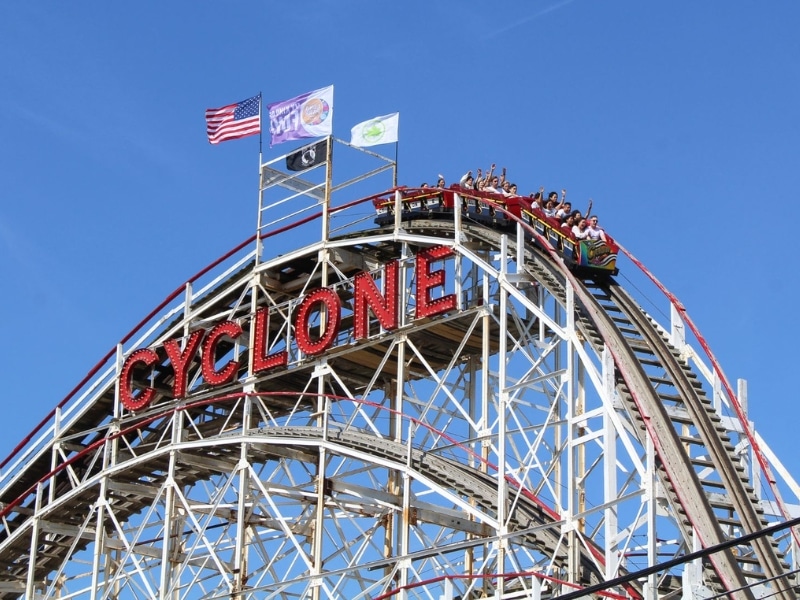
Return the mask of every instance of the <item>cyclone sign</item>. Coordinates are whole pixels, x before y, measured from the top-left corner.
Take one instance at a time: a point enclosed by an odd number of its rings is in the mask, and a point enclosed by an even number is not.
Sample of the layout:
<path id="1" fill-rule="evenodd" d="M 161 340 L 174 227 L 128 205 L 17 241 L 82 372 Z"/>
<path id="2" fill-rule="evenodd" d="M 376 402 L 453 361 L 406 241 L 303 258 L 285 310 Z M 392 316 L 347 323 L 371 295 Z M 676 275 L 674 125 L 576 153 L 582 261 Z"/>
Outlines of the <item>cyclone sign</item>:
<path id="1" fill-rule="evenodd" d="M 189 369 L 199 360 L 204 384 L 213 387 L 232 382 L 241 371 L 241 361 L 233 359 L 222 365 L 217 364 L 217 346 L 225 339 L 227 344 L 242 338 L 249 327 L 253 344 L 248 350 L 248 376 L 256 376 L 277 367 L 287 366 L 289 353 L 285 350 L 270 353 L 270 309 L 262 306 L 250 319 L 239 321 L 226 320 L 215 324 L 209 329 L 197 328 L 184 338 L 171 339 L 156 347 L 141 348 L 130 354 L 124 362 L 119 377 L 120 400 L 124 408 L 130 411 L 143 410 L 154 401 L 158 393 L 154 387 L 142 386 L 140 382 L 149 381 L 147 373 L 166 357 L 171 371 L 171 397 L 180 400 L 188 395 Z M 352 280 L 352 289 L 348 295 L 353 308 L 352 339 L 359 341 L 369 337 L 370 311 L 383 330 L 391 331 L 399 328 L 402 293 L 399 262 L 395 260 L 384 265 L 382 293 L 368 271 L 359 272 Z M 292 308 L 294 345 L 306 356 L 318 356 L 329 350 L 340 337 L 342 318 L 342 300 L 333 288 L 317 288 L 299 298 Z M 457 309 L 456 294 L 445 294 L 446 270 L 433 268 L 433 264 L 454 255 L 451 247 L 436 246 L 417 253 L 414 264 L 416 285 L 414 319 L 430 318 Z M 313 324 L 315 315 L 324 315 L 324 322 L 320 328 Z"/>

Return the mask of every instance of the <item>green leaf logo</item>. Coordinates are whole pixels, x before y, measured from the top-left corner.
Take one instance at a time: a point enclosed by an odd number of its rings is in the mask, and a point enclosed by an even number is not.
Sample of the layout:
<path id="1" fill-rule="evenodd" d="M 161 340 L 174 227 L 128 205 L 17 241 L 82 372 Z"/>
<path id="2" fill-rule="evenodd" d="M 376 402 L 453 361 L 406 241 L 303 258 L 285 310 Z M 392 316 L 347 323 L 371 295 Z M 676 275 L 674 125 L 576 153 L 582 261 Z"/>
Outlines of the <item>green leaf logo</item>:
<path id="1" fill-rule="evenodd" d="M 362 130 L 362 137 L 370 143 L 376 143 L 384 136 L 385 130 L 385 124 L 380 120 L 374 120 L 365 124 Z"/>

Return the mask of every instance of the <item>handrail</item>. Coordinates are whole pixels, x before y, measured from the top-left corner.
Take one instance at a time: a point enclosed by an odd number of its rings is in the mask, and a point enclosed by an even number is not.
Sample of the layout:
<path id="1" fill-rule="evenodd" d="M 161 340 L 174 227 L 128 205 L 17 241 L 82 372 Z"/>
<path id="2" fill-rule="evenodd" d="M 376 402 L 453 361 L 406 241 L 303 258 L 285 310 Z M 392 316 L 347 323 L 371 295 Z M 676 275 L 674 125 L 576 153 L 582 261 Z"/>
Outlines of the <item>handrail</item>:
<path id="1" fill-rule="evenodd" d="M 503 573 L 504 574 L 493 573 L 473 575 L 464 574 L 456 575 L 443 575 L 401 586 L 372 598 L 371 600 L 385 600 L 392 597 L 401 592 L 425 586 L 447 580 L 473 580 L 480 579 L 484 580 L 489 579 L 518 579 L 524 577 L 535 577 L 541 580 L 554 583 L 580 591 L 586 589 L 586 587 L 557 578 L 535 571 L 523 571 L 525 572 Z M 603 590 L 594 592 L 599 596 L 616 600 L 630 600 L 630 596 L 613 593 Z"/>
<path id="2" fill-rule="evenodd" d="M 614 245 L 620 250 L 655 284 L 665 297 L 676 309 L 695 337 L 709 359 L 715 372 L 719 378 L 741 425 L 744 433 L 751 445 L 760 468 L 770 488 L 775 496 L 776 502 L 784 519 L 790 519 L 792 516 L 777 487 L 777 481 L 770 468 L 765 456 L 744 412 L 721 366 L 701 332 L 689 315 L 687 310 L 680 300 L 659 280 L 626 248 L 614 240 Z M 471 197 L 494 202 L 495 198 L 485 196 L 485 192 L 467 191 L 467 195 Z M 515 216 L 499 203 L 495 202 L 498 209 L 510 216 Z M 800 545 L 800 535 L 796 529 L 792 528 L 792 534 L 796 542 Z"/>
<path id="3" fill-rule="evenodd" d="M 675 308 L 682 319 L 690 329 L 710 361 L 729 399 L 744 433 L 753 450 L 762 473 L 765 477 L 774 497 L 783 518 L 788 521 L 792 516 L 777 487 L 777 481 L 756 438 L 742 407 L 718 361 L 707 342 L 690 316 L 687 310 L 680 300 L 659 280 L 628 250 L 619 244 L 620 250 L 653 282 Z M 800 533 L 797 528 L 790 528 L 796 544 L 800 544 Z"/>
<path id="4" fill-rule="evenodd" d="M 82 458 L 96 450 L 104 444 L 141 429 L 154 422 L 175 414 L 210 405 L 234 401 L 247 397 L 280 397 L 295 396 L 299 398 L 306 396 L 321 397 L 331 400 L 352 402 L 356 404 L 387 412 L 392 416 L 398 416 L 419 427 L 427 430 L 448 442 L 448 444 L 465 452 L 470 458 L 498 473 L 498 466 L 484 458 L 469 447 L 445 432 L 439 430 L 422 420 L 377 402 L 361 398 L 354 398 L 332 394 L 325 394 L 291 391 L 272 391 L 270 392 L 236 392 L 210 397 L 184 404 L 174 404 L 168 408 L 138 420 L 132 425 L 109 433 L 101 439 L 96 440 L 69 457 L 41 477 L 16 498 L 0 506 L 0 521 L 7 517 L 11 511 L 35 490 L 37 486 L 49 480 Z M 503 475 L 507 482 L 522 490 L 525 496 L 555 520 L 560 518 L 558 513 L 537 496 L 523 487 L 519 481 L 515 480 L 508 475 Z"/>
<path id="5" fill-rule="evenodd" d="M 255 234 L 235 247 L 225 254 L 202 269 L 171 293 L 119 341 L 87 374 L 34 428 L 0 463 L 0 469 L 6 466 L 22 448 L 26 446 L 33 438 L 55 415 L 58 409 L 64 407 L 75 395 L 115 354 L 118 345 L 126 343 L 148 322 L 185 291 L 185 284 L 194 282 L 257 238 Z"/>
<path id="6" fill-rule="evenodd" d="M 448 443 L 448 447 L 454 447 L 464 452 L 471 460 L 500 475 L 499 467 L 460 441 L 417 417 L 412 416 L 378 402 L 365 399 L 337 395 L 290 391 L 272 391 L 270 392 L 236 392 L 214 396 L 186 404 L 174 404 L 168 408 L 143 418 L 128 427 L 117 430 L 110 430 L 106 436 L 91 443 L 63 461 L 50 471 L 42 476 L 14 499 L 0 506 L 0 521 L 4 520 L 28 497 L 42 484 L 51 479 L 83 458 L 97 450 L 105 444 L 141 429 L 154 422 L 170 417 L 175 414 L 213 404 L 217 405 L 227 402 L 236 402 L 245 397 L 256 397 L 261 398 L 295 396 L 299 399 L 305 396 L 322 397 L 328 400 L 344 401 L 386 412 L 393 417 L 397 416 L 415 426 L 427 430 Z M 502 474 L 503 479 L 509 484 L 520 491 L 523 497 L 538 507 L 556 523 L 561 519 L 560 514 L 519 481 L 506 474 Z M 587 549 L 600 564 L 605 564 L 604 558 L 595 545 L 591 542 Z M 609 594 L 610 598 L 630 598 L 630 596 L 620 596 Z M 634 594 L 634 598 L 639 598 L 638 594 Z M 554 581 L 555 579 L 543 576 Z"/>
<path id="7" fill-rule="evenodd" d="M 57 412 L 72 400 L 76 395 L 102 368 L 116 354 L 118 346 L 129 341 L 172 302 L 185 293 L 186 285 L 195 282 L 228 259 L 256 240 L 263 240 L 280 234 L 321 217 L 323 211 L 320 211 L 279 228 L 260 234 L 254 234 L 203 268 L 184 282 L 172 292 L 152 310 L 110 349 L 67 394 L 10 452 L 4 459 L 0 460 L 0 471 L 9 464 L 35 437 L 56 416 Z M 370 201 L 377 197 L 394 192 L 397 188 L 392 188 L 386 191 L 337 206 L 329 209 L 329 214 L 335 214 L 353 206 Z"/>

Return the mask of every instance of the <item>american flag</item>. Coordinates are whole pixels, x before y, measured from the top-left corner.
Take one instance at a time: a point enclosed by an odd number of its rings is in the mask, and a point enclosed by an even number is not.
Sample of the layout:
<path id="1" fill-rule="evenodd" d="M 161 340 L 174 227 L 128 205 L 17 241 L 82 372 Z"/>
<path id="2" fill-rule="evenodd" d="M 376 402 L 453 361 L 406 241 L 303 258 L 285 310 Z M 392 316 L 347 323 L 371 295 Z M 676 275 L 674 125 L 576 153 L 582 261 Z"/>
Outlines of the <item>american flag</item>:
<path id="1" fill-rule="evenodd" d="M 205 113 L 206 118 L 208 139 L 211 144 L 217 144 L 224 141 L 240 138 L 261 133 L 260 112 L 261 94 L 245 100 L 219 108 L 207 109 Z"/>

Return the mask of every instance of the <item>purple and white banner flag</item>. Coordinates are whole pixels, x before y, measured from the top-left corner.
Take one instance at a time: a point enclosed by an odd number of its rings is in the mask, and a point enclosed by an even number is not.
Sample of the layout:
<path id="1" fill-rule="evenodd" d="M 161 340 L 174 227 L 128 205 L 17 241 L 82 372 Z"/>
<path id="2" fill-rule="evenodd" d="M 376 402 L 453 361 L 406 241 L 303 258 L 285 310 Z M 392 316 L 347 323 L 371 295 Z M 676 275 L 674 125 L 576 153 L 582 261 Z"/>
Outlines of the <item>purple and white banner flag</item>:
<path id="1" fill-rule="evenodd" d="M 274 103 L 268 105 L 271 139 L 270 146 L 293 140 L 306 138 L 332 135 L 333 102 L 333 85 L 304 94 L 288 100 Z"/>

